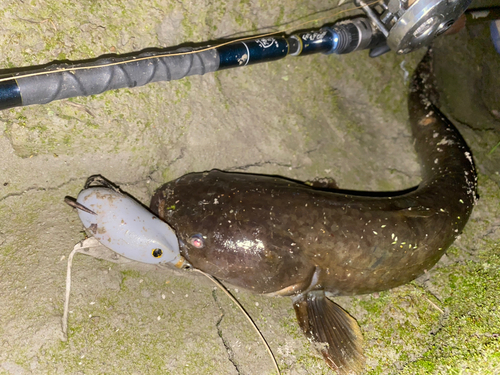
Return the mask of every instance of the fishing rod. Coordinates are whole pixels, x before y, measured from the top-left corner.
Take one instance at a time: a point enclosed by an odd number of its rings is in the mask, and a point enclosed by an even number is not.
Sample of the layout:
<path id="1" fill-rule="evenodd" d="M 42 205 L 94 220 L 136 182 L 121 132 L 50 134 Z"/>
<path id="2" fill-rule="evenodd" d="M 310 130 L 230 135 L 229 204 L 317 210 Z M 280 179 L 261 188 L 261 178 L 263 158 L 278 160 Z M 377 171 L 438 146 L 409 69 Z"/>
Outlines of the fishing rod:
<path id="1" fill-rule="evenodd" d="M 201 75 L 220 70 L 278 60 L 288 56 L 303 56 L 317 53 L 330 54 L 344 54 L 366 49 L 370 49 L 370 56 L 375 57 L 391 50 L 401 53 L 407 53 L 429 43 L 437 36 L 449 28 L 468 6 L 471 0 L 456 0 L 451 3 L 447 0 L 387 0 L 368 4 L 361 0 L 356 0 L 359 8 L 363 9 L 367 16 L 344 20 L 320 28 L 295 33 L 289 36 L 270 33 L 255 37 L 250 37 L 199 48 L 181 48 L 174 51 L 161 50 L 140 53 L 136 55 L 103 57 L 94 60 L 75 63 L 55 63 L 39 69 L 9 75 L 0 79 L 0 110 L 14 107 L 48 103 L 54 101 L 73 97 L 94 95 L 121 88 L 142 86 L 153 82 L 177 80 L 193 75 Z"/>
<path id="2" fill-rule="evenodd" d="M 290 55 L 295 56 L 307 55 L 315 53 L 336 54 L 347 53 L 366 48 L 372 48 L 382 41 L 380 33 L 375 32 L 366 18 L 358 18 L 317 29 L 303 32 L 289 36 L 278 36 L 250 39 L 201 48 L 183 48 L 170 52 L 146 52 L 130 57 L 104 57 L 93 61 L 74 64 L 56 64 L 33 72 L 16 74 L 0 83 L 0 109 L 37 104 L 43 104 L 72 97 L 93 95 L 120 88 L 141 86 L 152 82 L 178 80 L 191 75 L 201 75 L 220 70 L 278 60 Z"/>

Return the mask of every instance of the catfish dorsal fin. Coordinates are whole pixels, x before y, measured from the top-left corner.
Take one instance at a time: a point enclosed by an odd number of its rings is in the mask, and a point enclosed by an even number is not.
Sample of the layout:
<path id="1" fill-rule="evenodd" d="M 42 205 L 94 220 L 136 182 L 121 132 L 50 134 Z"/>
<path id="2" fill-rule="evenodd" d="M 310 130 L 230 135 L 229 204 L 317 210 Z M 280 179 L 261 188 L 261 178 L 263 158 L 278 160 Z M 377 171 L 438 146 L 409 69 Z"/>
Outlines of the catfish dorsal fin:
<path id="1" fill-rule="evenodd" d="M 299 324 L 307 338 L 315 344 L 329 366 L 339 374 L 359 374 L 363 372 L 365 360 L 363 355 L 362 344 L 363 341 L 361 332 L 356 320 L 352 317 L 338 305 L 326 298 L 324 291 L 312 291 L 304 295 L 300 295 L 295 298 L 294 302 L 294 306 Z"/>

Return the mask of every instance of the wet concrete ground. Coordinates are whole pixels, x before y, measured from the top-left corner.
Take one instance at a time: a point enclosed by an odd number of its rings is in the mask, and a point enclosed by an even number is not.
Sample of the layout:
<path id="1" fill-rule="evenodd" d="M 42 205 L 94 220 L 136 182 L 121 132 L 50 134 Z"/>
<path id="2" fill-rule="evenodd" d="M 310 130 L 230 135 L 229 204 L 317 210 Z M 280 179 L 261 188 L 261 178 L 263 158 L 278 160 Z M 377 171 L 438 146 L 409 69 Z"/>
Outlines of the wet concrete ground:
<path id="1" fill-rule="evenodd" d="M 422 55 L 421 51 L 405 56 L 387 55 L 371 60 L 364 51 L 344 56 L 312 56 L 285 60 L 171 82 L 109 92 L 94 97 L 78 98 L 43 105 L 5 110 L 0 113 L 0 374 L 159 374 L 272 374 L 272 363 L 246 320 L 225 296 L 200 275 L 178 271 L 166 271 L 134 265 L 121 266 L 79 255 L 75 258 L 69 340 L 62 343 L 60 321 L 62 315 L 67 255 L 84 234 L 76 213 L 62 201 L 66 195 L 76 196 L 88 176 L 100 173 L 146 204 L 156 188 L 165 182 L 189 172 L 213 169 L 274 174 L 305 180 L 330 176 L 344 189 L 396 191 L 419 183 L 419 169 L 412 147 L 406 113 L 407 78 Z M 485 26 L 477 26 L 436 42 L 435 55 L 443 109 L 456 123 L 473 152 L 478 167 L 481 199 L 464 233 L 437 266 L 415 282 L 385 293 L 336 300 L 359 321 L 364 335 L 368 374 L 500 373 L 499 341 L 500 311 L 499 207 L 500 127 L 500 56 L 493 50 Z M 238 32 L 257 33 L 256 29 L 287 23 L 333 6 L 327 1 L 180 2 L 165 0 L 133 2 L 57 1 L 3 2 L 0 12 L 0 69 L 44 64 L 56 60 L 74 60 L 221 38 Z M 301 333 L 289 298 L 267 298 L 231 288 L 253 317 L 268 340 L 284 374 L 314 374 L 331 373 Z M 311 24 L 312 28 L 337 19 L 329 17 Z M 335 11 L 306 18 L 311 19 L 331 15 Z"/>

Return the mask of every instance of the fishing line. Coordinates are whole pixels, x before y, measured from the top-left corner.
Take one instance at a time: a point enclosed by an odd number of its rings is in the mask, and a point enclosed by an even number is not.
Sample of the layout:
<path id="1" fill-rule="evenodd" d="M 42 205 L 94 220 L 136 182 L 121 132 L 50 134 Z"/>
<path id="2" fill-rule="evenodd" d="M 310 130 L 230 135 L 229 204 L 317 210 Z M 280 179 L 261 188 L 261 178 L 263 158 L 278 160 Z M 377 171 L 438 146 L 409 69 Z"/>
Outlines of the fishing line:
<path id="1" fill-rule="evenodd" d="M 71 252 L 68 257 L 67 267 L 66 284 L 65 297 L 64 310 L 62 320 L 62 325 L 63 341 L 67 341 L 68 335 L 67 336 L 68 323 L 69 305 L 71 285 L 71 272 L 72 268 L 73 258 L 76 253 L 81 252 L 81 248 L 78 243 Z"/>
<path id="2" fill-rule="evenodd" d="M 370 6 L 380 2 L 380 0 L 375 0 L 373 2 L 343 10 L 336 13 L 300 23 L 293 27 L 289 27 L 279 31 L 272 32 L 240 38 L 212 46 L 190 51 L 171 53 L 156 54 L 152 56 L 148 56 L 115 62 L 81 67 L 59 68 L 55 70 L 30 73 L 27 73 L 0 78 L 0 82 L 4 82 L 10 80 L 58 73 L 69 72 L 114 66 L 126 64 L 131 62 L 135 62 L 156 59 L 166 57 L 189 55 L 211 50 L 235 43 L 251 40 L 263 38 L 287 32 L 315 22 L 321 21 L 325 19 L 334 17 L 343 13 L 355 10 L 361 9 L 365 6 Z"/>
<path id="3" fill-rule="evenodd" d="M 281 373 L 275 357 L 269 345 L 264 336 L 258 327 L 249 314 L 242 305 L 231 293 L 219 280 L 212 276 L 198 269 L 194 268 L 192 270 L 200 273 L 204 275 L 217 285 L 239 308 L 245 316 L 259 336 L 261 340 L 265 346 L 272 360 L 278 375 L 282 374 Z"/>
<path id="4" fill-rule="evenodd" d="M 62 319 L 62 341 L 67 341 L 68 337 L 68 329 L 69 307 L 71 287 L 71 275 L 74 256 L 78 253 L 80 253 L 94 257 L 99 259 L 110 260 L 105 257 L 90 253 L 89 250 L 93 248 L 100 248 L 104 246 L 94 237 L 90 237 L 76 244 L 68 257 L 67 268 L 64 309 Z M 265 346 L 268 353 L 271 358 L 278 375 L 281 374 L 277 361 L 268 343 L 260 330 L 249 314 L 241 304 L 219 280 L 212 276 L 196 268 L 192 268 L 192 270 L 200 273 L 207 277 L 231 299 L 239 308 L 257 333 Z M 119 261 L 115 261 L 116 263 L 120 263 Z"/>

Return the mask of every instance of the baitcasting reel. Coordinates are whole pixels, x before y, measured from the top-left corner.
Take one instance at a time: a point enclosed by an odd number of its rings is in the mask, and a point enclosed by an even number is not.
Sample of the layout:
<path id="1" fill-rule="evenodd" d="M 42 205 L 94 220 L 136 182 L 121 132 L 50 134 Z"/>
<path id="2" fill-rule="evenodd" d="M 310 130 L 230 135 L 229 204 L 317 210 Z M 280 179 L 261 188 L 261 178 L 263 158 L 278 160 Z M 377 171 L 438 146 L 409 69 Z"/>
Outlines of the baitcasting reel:
<path id="1" fill-rule="evenodd" d="M 370 20 L 382 34 L 386 37 L 388 49 L 392 50 L 400 54 L 405 54 L 413 51 L 421 47 L 428 45 L 438 36 L 443 33 L 463 14 L 470 4 L 472 0 L 385 0 L 369 6 L 364 0 L 356 0 L 356 2 L 365 12 Z"/>

